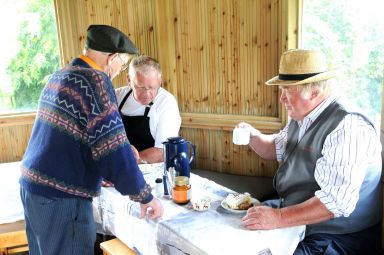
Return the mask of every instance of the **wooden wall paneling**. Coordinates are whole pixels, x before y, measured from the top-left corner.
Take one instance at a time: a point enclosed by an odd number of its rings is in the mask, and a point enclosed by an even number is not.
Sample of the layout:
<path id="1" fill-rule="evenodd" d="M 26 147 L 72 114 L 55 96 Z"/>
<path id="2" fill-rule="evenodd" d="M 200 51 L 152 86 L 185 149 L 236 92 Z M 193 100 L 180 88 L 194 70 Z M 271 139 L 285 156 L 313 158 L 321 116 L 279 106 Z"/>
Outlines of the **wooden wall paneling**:
<path id="1" fill-rule="evenodd" d="M 255 15 L 256 19 L 255 23 L 257 24 L 256 27 L 255 44 L 256 42 L 256 59 L 255 57 L 256 62 L 254 63 L 261 63 L 263 62 L 262 49 L 262 36 L 260 32 L 262 31 L 263 24 L 262 23 L 262 16 L 260 15 Z M 257 106 L 262 105 L 263 102 L 261 100 L 260 93 L 260 89 L 263 83 L 262 71 L 263 67 L 262 64 L 256 64 L 253 66 L 257 67 L 257 74 L 254 81 L 256 82 L 255 87 L 256 88 L 255 101 L 257 102 Z M 256 1 L 257 3 L 256 10 L 260 10 L 262 5 L 262 1 Z"/>
<path id="2" fill-rule="evenodd" d="M 263 117 L 243 115 L 236 115 L 214 114 L 186 113 L 182 113 L 182 127 L 188 127 L 210 129 L 232 131 L 235 125 L 240 122 L 245 121 L 254 126 L 255 126 L 262 131 L 267 133 L 271 133 L 280 130 L 282 126 L 278 118 L 274 117 Z"/>
<path id="3" fill-rule="evenodd" d="M 271 105 L 278 100 L 269 98 L 270 91 L 277 88 L 265 88 L 264 81 L 271 77 L 265 71 L 263 67 L 273 53 L 270 44 L 277 44 L 276 39 L 271 42 L 265 42 L 257 47 L 250 47 L 248 51 L 243 47 L 246 43 L 238 41 L 242 34 L 253 34 L 249 30 L 242 33 L 240 28 L 245 11 L 249 9 L 248 5 L 237 5 L 231 6 L 232 1 L 220 1 L 216 2 L 210 1 L 208 7 L 204 8 L 205 12 L 200 14 L 203 17 L 208 17 L 210 24 L 200 25 L 194 22 L 194 17 L 198 14 L 194 13 L 196 2 L 177 2 L 177 16 L 183 16 L 175 23 L 175 36 L 176 44 L 177 58 L 181 60 L 177 62 L 177 70 L 178 84 L 187 84 L 179 90 L 177 97 L 181 102 L 181 112 L 188 112 L 222 114 L 241 114 L 275 116 L 279 114 L 279 105 Z M 255 22 L 250 18 L 264 16 L 264 9 L 259 15 L 249 12 L 250 17 L 246 17 L 246 23 L 261 23 Z M 211 35 L 201 36 L 207 30 L 215 30 L 219 42 L 215 46 L 215 39 Z M 246 77 L 251 76 L 256 73 L 257 91 L 253 94 L 255 81 L 249 83 Z M 207 38 L 211 38 L 212 43 L 205 47 L 203 39 L 201 45 L 195 38 Z M 196 26 L 201 26 L 196 35 L 191 34 Z M 259 51 L 258 58 L 246 58 Z M 208 83 L 205 75 L 206 71 L 211 74 Z M 253 38 L 262 38 L 263 34 L 257 35 Z M 278 19 L 276 10 L 273 18 Z M 268 47 L 267 54 L 265 49 L 259 49 Z M 257 102 L 254 106 L 254 96 Z M 223 18 L 226 14 L 230 17 Z M 255 68 L 256 72 L 249 69 Z M 248 3 L 246 0 L 240 3 Z M 188 9 L 189 13 L 183 13 Z M 211 13 L 205 10 L 213 10 Z M 216 3 L 213 7 L 211 2 Z M 210 62 L 204 60 L 209 58 Z M 242 64 L 244 61 L 248 66 Z M 261 66 L 257 61 L 261 61 Z M 237 49 L 241 46 L 242 50 Z M 190 56 L 199 56 L 193 58 Z"/>
<path id="4" fill-rule="evenodd" d="M 209 169 L 223 173 L 234 173 L 243 175 L 260 176 L 267 176 L 272 177 L 274 174 L 277 167 L 277 163 L 273 161 L 265 160 L 255 156 L 254 152 L 250 148 L 249 146 L 240 146 L 232 144 L 232 132 L 215 130 L 183 128 L 181 133 L 182 137 L 186 137 L 194 143 L 196 147 L 196 158 L 193 164 L 193 168 Z M 237 168 L 236 172 L 232 171 Z"/>
<path id="5" fill-rule="evenodd" d="M 295 43 L 297 20 L 292 14 L 300 1 L 264 0 L 257 1 L 247 0 L 242 1 L 228 0 L 197 1 L 135 0 L 95 1 L 55 0 L 61 52 L 63 64 L 67 64 L 80 53 L 84 45 L 88 24 L 109 24 L 117 27 L 129 35 L 141 51 L 158 59 L 164 72 L 164 87 L 175 95 L 179 103 L 183 120 L 181 134 L 196 144 L 198 152 L 196 166 L 217 171 L 256 175 L 273 175 L 275 163 L 258 158 L 247 146 L 235 147 L 232 143 L 232 128 L 240 121 L 246 121 L 265 132 L 271 133 L 279 130 L 286 122 L 285 110 L 278 102 L 278 89 L 274 87 L 266 87 L 263 82 L 277 74 L 279 57 L 283 51 Z M 118 87 L 125 84 L 125 74 L 114 80 L 114 85 Z"/>
<path id="6" fill-rule="evenodd" d="M 0 161 L 1 163 L 8 162 L 7 159 L 9 158 L 9 154 L 11 154 L 10 143 L 7 138 L 8 137 L 9 137 L 4 127 L 0 127 L 0 136 L 2 140 L 0 141 L 2 141 L 0 145 Z"/>
<path id="7" fill-rule="evenodd" d="M 0 163 L 12 162 L 21 160 L 27 146 L 33 125 L 35 118 L 35 113 L 23 113 L 25 114 L 13 115 L 15 114 L 1 115 L 0 118 Z"/>
<path id="8" fill-rule="evenodd" d="M 1 154 L 0 155 L 0 163 L 12 162 L 21 160 L 28 144 L 29 139 L 33 124 L 27 124 L 29 125 L 9 126 L 0 126 L 0 136 L 1 140 L 0 149 Z"/>
<path id="9" fill-rule="evenodd" d="M 209 137 L 210 136 L 210 132 L 205 132 L 205 130 L 198 130 L 197 132 L 193 132 L 196 134 L 194 138 L 194 141 L 200 141 L 200 145 L 198 146 L 197 147 L 197 155 L 201 155 L 200 156 L 201 163 L 196 165 L 204 169 L 210 169 L 211 166 L 212 168 L 211 160 L 210 149 L 212 145 L 209 142 L 208 136 Z"/>
<path id="10" fill-rule="evenodd" d="M 279 103 L 278 87 L 266 87 L 263 83 L 277 73 L 279 57 L 284 50 L 280 49 L 282 40 L 286 44 L 288 40 L 279 39 L 279 35 L 286 39 L 288 33 L 294 26 L 288 26 L 284 21 L 289 17 L 290 11 L 286 9 L 289 3 L 281 1 L 264 0 L 265 1 L 215 1 L 175 2 L 175 43 L 177 55 L 176 74 L 180 87 L 177 94 L 183 118 L 183 128 L 190 128 L 215 130 L 226 130 L 230 131 L 237 122 L 243 120 L 251 123 L 266 132 L 275 132 L 282 128 L 286 120 L 285 111 Z M 230 151 L 234 149 L 232 145 L 223 142 L 223 164 L 218 164 L 210 170 L 226 171 L 230 168 L 237 173 L 241 172 L 242 165 L 237 166 L 240 157 L 245 156 L 237 150 L 231 155 Z M 245 35 L 252 35 L 252 41 L 256 46 L 246 44 Z M 200 74 L 205 71 L 211 73 L 208 83 L 206 76 Z M 196 9 L 200 10 L 201 19 L 196 21 Z M 216 31 L 211 35 L 204 36 L 205 31 Z M 210 38 L 207 47 L 204 47 L 205 38 Z M 205 96 L 208 91 L 210 100 L 205 100 Z M 224 141 L 230 141 L 229 137 L 223 137 Z M 206 18 L 207 22 L 198 22 Z M 250 153 L 248 157 L 256 157 Z M 197 162 L 202 166 L 207 164 Z M 262 166 L 268 165 L 263 162 Z M 243 24 L 253 24 L 248 26 Z M 250 58 L 246 56 L 256 56 Z"/>
<path id="11" fill-rule="evenodd" d="M 156 58 L 158 53 L 157 38 L 154 28 L 156 27 L 156 10 L 154 1 L 148 0 L 118 0 L 114 1 L 104 0 L 76 1 L 72 0 L 55 0 L 55 6 L 57 17 L 58 30 L 61 34 L 59 41 L 64 61 L 63 65 L 70 63 L 72 59 L 81 53 L 86 41 L 86 31 L 89 25 L 94 24 L 104 24 L 114 26 L 126 33 L 137 46 L 141 52 Z M 114 86 L 118 87 L 126 85 L 126 72 L 113 79 Z"/>
<path id="12" fill-rule="evenodd" d="M 74 1 L 64 1 L 56 0 L 54 1 L 56 16 L 57 30 L 59 34 L 59 46 L 61 54 L 61 60 L 62 66 L 68 65 L 73 58 L 81 53 L 78 38 L 85 35 L 79 32 L 77 23 L 80 23 L 77 18 L 78 17 L 76 8 L 78 8 Z"/>
<path id="13" fill-rule="evenodd" d="M 221 160 L 223 156 L 223 146 L 221 146 L 221 144 L 223 140 L 222 136 L 225 134 L 216 130 L 206 130 L 206 132 L 210 132 L 211 134 L 209 137 L 209 141 L 211 146 L 209 148 L 210 156 L 209 154 L 209 159 L 211 163 L 207 169 L 217 169 L 217 171 L 222 171 L 223 167 L 222 166 L 222 162 Z"/>
<path id="14" fill-rule="evenodd" d="M 264 15 L 261 16 L 262 20 L 261 22 L 262 26 L 261 31 L 261 35 L 262 45 L 261 43 L 262 51 L 262 61 L 256 64 L 262 65 L 261 66 L 262 71 L 261 74 L 262 80 L 259 89 L 261 93 L 260 92 L 261 105 L 264 105 L 260 107 L 260 108 L 262 112 L 261 114 L 265 114 L 264 111 L 265 111 L 265 107 L 263 107 L 265 104 L 266 89 L 267 90 L 271 88 L 266 88 L 264 81 L 269 78 L 266 75 L 266 71 L 268 64 L 270 56 L 269 52 L 268 51 L 269 45 L 269 41 L 268 34 L 271 28 L 270 26 L 270 22 L 268 18 L 270 14 L 270 9 L 268 8 L 269 2 L 270 1 L 264 1 L 263 0 L 262 5 L 260 10 L 263 10 Z"/>
<path id="15" fill-rule="evenodd" d="M 155 28 L 158 45 L 157 43 L 157 47 L 159 48 L 157 57 L 162 69 L 163 75 L 163 82 L 162 86 L 175 96 L 177 96 L 178 92 L 178 87 L 176 73 L 176 64 L 177 58 L 175 49 L 174 30 L 174 23 L 177 22 L 177 17 L 175 17 L 174 9 L 174 5 L 172 1 L 166 0 L 159 0 L 155 1 L 155 5 L 156 21 L 157 26 Z"/>

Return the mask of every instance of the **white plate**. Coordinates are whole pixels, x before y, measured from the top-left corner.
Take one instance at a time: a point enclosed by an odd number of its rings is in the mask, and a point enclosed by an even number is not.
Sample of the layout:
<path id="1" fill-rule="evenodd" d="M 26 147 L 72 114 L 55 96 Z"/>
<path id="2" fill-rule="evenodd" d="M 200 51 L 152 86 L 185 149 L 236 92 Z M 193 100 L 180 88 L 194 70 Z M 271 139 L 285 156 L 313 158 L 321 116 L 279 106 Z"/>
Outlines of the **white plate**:
<path id="1" fill-rule="evenodd" d="M 247 210 L 234 209 L 230 208 L 225 201 L 225 200 L 226 199 L 222 200 L 221 205 L 225 210 L 235 213 L 244 213 L 248 210 L 246 209 Z M 257 205 L 261 203 L 256 199 L 254 198 L 251 198 L 251 202 L 253 205 Z"/>

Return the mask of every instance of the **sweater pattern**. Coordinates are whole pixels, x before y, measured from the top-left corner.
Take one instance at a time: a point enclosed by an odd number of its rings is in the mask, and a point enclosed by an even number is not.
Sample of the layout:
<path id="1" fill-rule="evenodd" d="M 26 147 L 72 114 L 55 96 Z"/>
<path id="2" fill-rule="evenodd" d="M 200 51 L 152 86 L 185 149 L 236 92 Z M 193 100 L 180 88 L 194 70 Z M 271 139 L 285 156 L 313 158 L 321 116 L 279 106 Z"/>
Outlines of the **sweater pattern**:
<path id="1" fill-rule="evenodd" d="M 116 189 L 124 195 L 128 195 L 135 201 L 146 203 L 153 199 L 150 186 L 145 182 L 131 150 L 117 106 L 117 101 L 111 81 L 105 73 L 91 68 L 79 59 L 75 59 L 72 64 L 53 74 L 42 91 L 40 98 L 35 122 L 30 141 L 24 156 L 21 169 L 22 175 L 20 182 L 22 186 L 31 192 L 51 197 L 79 197 L 90 198 L 98 195 L 100 191 L 101 177 L 111 181 L 115 184 Z"/>

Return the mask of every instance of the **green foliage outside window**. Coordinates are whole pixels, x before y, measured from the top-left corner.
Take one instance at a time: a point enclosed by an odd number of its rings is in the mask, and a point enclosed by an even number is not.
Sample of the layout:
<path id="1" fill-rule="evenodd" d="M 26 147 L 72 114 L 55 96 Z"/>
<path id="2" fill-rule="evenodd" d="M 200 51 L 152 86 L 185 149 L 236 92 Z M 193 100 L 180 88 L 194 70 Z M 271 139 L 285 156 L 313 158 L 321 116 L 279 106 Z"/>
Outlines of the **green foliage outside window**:
<path id="1" fill-rule="evenodd" d="M 340 0 L 336 1 L 328 0 L 304 0 L 302 28 L 302 48 L 309 49 L 315 49 L 323 51 L 326 55 L 330 66 L 336 67 L 340 73 L 340 77 L 338 82 L 341 92 L 351 101 L 355 103 L 367 113 L 378 126 L 380 122 L 381 110 L 381 101 L 384 67 L 384 21 L 381 12 L 384 6 L 381 0 Z"/>
<path id="2" fill-rule="evenodd" d="M 59 68 L 59 53 L 55 17 L 54 9 L 52 0 L 29 0 L 28 5 L 27 12 L 35 14 L 38 18 L 36 24 L 40 28 L 33 32 L 30 31 L 30 25 L 28 21 L 24 21 L 21 25 L 18 39 L 21 46 L 19 51 L 11 61 L 7 69 L 7 74 L 11 77 L 11 81 L 13 90 L 12 101 L 12 108 L 22 111 L 34 110 L 37 108 L 38 100 L 41 91 L 51 74 Z"/>

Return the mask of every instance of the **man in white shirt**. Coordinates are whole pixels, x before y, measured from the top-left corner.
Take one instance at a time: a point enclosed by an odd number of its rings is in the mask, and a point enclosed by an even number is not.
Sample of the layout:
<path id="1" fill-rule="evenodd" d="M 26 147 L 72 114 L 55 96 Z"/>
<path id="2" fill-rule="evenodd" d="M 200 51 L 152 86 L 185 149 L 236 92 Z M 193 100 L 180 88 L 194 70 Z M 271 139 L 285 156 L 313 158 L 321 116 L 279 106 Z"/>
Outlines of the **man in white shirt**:
<path id="1" fill-rule="evenodd" d="M 161 87 L 162 79 L 162 72 L 159 63 L 154 59 L 148 56 L 143 55 L 133 58 L 129 66 L 128 86 L 116 89 L 116 94 L 120 113 L 123 120 L 128 139 L 133 146 L 137 149 L 140 161 L 151 163 L 163 162 L 163 146 L 162 142 L 166 141 L 168 137 L 174 137 L 178 136 L 181 123 L 181 119 L 177 102 L 174 96 Z"/>
<path id="2" fill-rule="evenodd" d="M 290 119 L 285 128 L 277 134 L 266 135 L 246 123 L 239 123 L 237 127 L 250 128 L 250 146 L 260 156 L 267 159 L 277 159 L 280 164 L 274 179 L 274 183 L 279 199 L 264 202 L 264 206 L 257 206 L 249 209 L 243 220 L 243 225 L 249 229 L 271 229 L 302 225 L 306 225 L 305 237 L 299 244 L 294 254 L 376 254 L 380 242 L 381 198 L 380 184 L 381 170 L 381 145 L 378 133 L 372 123 L 362 114 L 351 110 L 331 94 L 331 85 L 336 73 L 327 69 L 325 58 L 319 51 L 291 50 L 283 54 L 280 62 L 279 75 L 266 82 L 267 85 L 278 85 L 281 90 L 280 100 L 286 108 Z"/>

